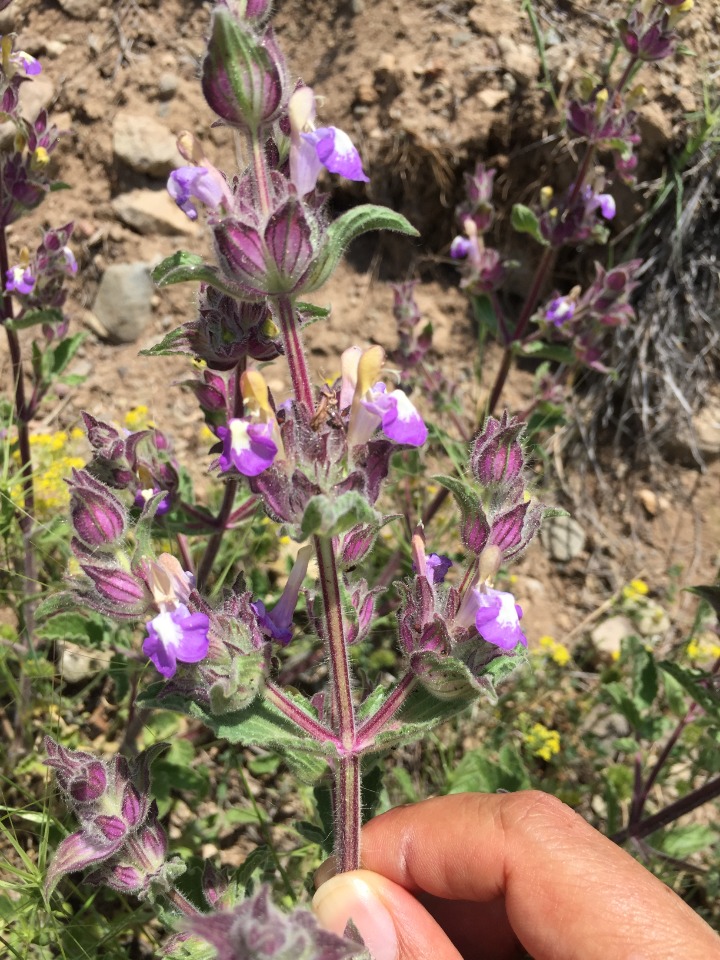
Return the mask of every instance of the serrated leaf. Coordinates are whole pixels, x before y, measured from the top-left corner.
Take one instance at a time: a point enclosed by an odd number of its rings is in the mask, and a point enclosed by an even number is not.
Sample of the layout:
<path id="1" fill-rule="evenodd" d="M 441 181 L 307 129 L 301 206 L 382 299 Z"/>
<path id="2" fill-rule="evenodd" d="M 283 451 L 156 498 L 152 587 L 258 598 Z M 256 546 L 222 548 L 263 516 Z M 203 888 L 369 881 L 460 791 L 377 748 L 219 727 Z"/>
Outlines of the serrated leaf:
<path id="1" fill-rule="evenodd" d="M 389 230 L 413 237 L 419 236 L 418 232 L 405 217 L 385 207 L 368 204 L 352 208 L 332 223 L 328 229 L 325 245 L 312 271 L 303 287 L 305 291 L 313 291 L 323 285 L 334 271 L 340 259 L 351 242 L 364 233 L 375 230 Z"/>
<path id="2" fill-rule="evenodd" d="M 464 515 L 468 513 L 474 514 L 482 510 L 480 499 L 474 489 L 463 481 L 456 477 L 441 475 L 437 475 L 432 478 L 433 482 L 437 483 L 449 490 L 452 494 L 463 514 Z"/>
<path id="3" fill-rule="evenodd" d="M 542 236 L 539 220 L 533 211 L 528 207 L 522 204 L 515 204 L 512 209 L 511 220 L 511 225 L 516 232 L 530 235 L 537 242 L 544 246 L 549 246 L 548 241 Z"/>
<path id="4" fill-rule="evenodd" d="M 349 491 L 335 498 L 320 494 L 311 498 L 306 506 L 301 523 L 301 532 L 304 537 L 315 535 L 331 537 L 339 535 L 359 523 L 371 523 L 377 519 L 377 512 L 358 491 Z"/>

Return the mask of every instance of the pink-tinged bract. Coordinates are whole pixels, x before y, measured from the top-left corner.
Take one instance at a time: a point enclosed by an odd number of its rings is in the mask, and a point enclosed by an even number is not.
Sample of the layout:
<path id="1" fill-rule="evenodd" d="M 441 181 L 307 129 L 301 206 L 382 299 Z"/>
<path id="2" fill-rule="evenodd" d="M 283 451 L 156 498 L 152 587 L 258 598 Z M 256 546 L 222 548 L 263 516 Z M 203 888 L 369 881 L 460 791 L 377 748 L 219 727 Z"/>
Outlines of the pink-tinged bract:
<path id="1" fill-rule="evenodd" d="M 185 663 L 195 663 L 205 659 L 209 646 L 208 630 L 209 626 L 209 619 L 205 613 L 191 613 L 184 604 L 178 604 L 174 610 L 162 612 L 147 624 L 148 636 L 143 643 L 143 650 L 162 675 L 169 678 L 175 674 L 178 661 Z"/>
<path id="2" fill-rule="evenodd" d="M 246 476 L 257 476 L 271 466 L 279 450 L 272 437 L 273 427 L 272 423 L 252 423 L 246 420 L 236 418 L 230 420 L 227 427 L 218 427 L 216 432 L 223 442 L 223 451 L 218 461 L 220 469 L 224 472 L 233 467 Z"/>

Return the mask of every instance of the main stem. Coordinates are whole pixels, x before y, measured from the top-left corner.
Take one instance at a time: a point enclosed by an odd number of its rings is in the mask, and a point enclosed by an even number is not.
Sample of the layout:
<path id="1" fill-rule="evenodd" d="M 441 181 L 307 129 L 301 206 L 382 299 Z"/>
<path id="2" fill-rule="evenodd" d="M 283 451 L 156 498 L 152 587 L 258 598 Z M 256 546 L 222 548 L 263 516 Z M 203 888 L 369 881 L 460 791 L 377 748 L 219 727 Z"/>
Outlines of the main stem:
<path id="1" fill-rule="evenodd" d="M 361 814 L 360 795 L 360 760 L 355 751 L 356 720 L 351 685 L 349 663 L 344 627 L 340 589 L 335 554 L 332 539 L 326 536 L 316 536 L 314 540 L 323 602 L 326 641 L 330 664 L 332 723 L 340 744 L 333 766 L 333 790 L 335 825 L 335 856 L 337 872 L 345 872 L 359 868 Z"/>
<path id="2" fill-rule="evenodd" d="M 314 411 L 313 392 L 300 335 L 299 326 L 294 305 L 289 297 L 278 297 L 276 301 L 277 313 L 280 323 L 285 353 L 296 399 L 305 406 L 310 414 Z"/>

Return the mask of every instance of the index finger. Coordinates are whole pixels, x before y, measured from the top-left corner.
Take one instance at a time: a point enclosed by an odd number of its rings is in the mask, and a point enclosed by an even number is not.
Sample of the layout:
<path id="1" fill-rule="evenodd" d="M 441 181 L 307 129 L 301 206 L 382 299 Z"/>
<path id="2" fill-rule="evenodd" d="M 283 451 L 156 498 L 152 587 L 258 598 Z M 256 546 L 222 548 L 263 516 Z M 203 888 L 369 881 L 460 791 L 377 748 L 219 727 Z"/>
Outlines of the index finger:
<path id="1" fill-rule="evenodd" d="M 389 879 L 413 893 L 445 899 L 484 903 L 504 898 L 508 919 L 518 939 L 533 956 L 549 960 L 668 960 L 675 957 L 691 960 L 720 959 L 720 939 L 680 898 L 632 858 L 557 799 L 538 791 L 501 795 L 465 794 L 437 798 L 387 812 L 364 826 L 362 839 L 362 866 Z"/>

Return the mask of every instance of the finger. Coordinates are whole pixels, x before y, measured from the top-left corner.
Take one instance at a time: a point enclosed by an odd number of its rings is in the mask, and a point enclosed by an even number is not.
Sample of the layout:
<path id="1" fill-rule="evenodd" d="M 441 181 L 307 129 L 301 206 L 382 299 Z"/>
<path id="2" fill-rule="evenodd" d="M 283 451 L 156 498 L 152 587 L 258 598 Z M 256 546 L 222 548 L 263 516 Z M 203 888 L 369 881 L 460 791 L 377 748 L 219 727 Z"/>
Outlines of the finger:
<path id="1" fill-rule="evenodd" d="M 332 877 L 318 889 L 313 900 L 313 908 L 320 924 L 341 936 L 351 918 L 360 933 L 374 960 L 462 960 L 461 956 L 438 924 L 415 898 L 402 887 L 383 877 L 365 870 L 361 870 Z"/>
<path id="2" fill-rule="evenodd" d="M 499 796 L 467 794 L 438 798 L 390 811 L 367 824 L 363 831 L 362 866 L 376 872 L 413 893 L 422 892 L 436 898 L 488 903 L 504 897 L 509 923 L 526 950 L 539 960 L 632 960 L 666 960 L 674 955 L 689 960 L 720 959 L 720 939 L 688 906 L 632 858 L 558 800 L 540 792 L 530 791 Z M 477 922 L 476 943 L 484 933 Z"/>

